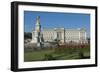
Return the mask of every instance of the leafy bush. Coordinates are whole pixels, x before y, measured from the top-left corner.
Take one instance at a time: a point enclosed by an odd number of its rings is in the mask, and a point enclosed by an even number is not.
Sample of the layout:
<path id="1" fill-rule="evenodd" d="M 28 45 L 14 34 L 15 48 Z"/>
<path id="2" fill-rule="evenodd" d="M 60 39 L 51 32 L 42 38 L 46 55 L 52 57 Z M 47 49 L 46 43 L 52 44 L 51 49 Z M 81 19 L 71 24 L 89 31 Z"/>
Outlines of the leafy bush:
<path id="1" fill-rule="evenodd" d="M 50 54 L 46 54 L 45 53 L 44 60 L 55 60 L 55 58 Z"/>
<path id="2" fill-rule="evenodd" d="M 24 39 L 32 39 L 32 33 L 30 32 L 24 32 Z"/>
<path id="3" fill-rule="evenodd" d="M 85 50 L 83 49 L 87 50 L 90 49 L 90 45 L 89 44 L 85 44 L 73 43 L 66 43 L 68 44 L 60 45 L 54 49 L 55 51 L 53 52 L 60 54 L 58 53 L 63 53 L 70 54 L 79 52 L 80 50 L 83 51 Z"/>
<path id="4" fill-rule="evenodd" d="M 82 51 L 79 51 L 78 55 L 79 53 L 79 58 L 82 59 L 84 58 L 84 55 Z"/>

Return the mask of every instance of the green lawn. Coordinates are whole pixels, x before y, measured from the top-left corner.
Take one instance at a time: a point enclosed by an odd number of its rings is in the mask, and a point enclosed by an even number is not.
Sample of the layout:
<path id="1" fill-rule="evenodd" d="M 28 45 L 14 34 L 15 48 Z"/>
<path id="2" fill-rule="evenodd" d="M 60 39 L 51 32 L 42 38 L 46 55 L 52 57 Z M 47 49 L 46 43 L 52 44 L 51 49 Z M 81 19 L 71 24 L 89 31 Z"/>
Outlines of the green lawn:
<path id="1" fill-rule="evenodd" d="M 42 60 L 45 54 L 50 54 L 54 51 L 52 50 L 43 50 L 39 51 L 27 52 L 24 53 L 24 60 L 27 61 L 36 61 L 34 60 L 38 61 L 36 60 Z"/>
<path id="2" fill-rule="evenodd" d="M 37 51 L 28 52 L 24 52 L 24 60 L 25 62 L 30 61 L 37 61 L 50 60 L 63 60 L 76 59 L 81 59 L 84 58 L 83 59 L 91 57 L 90 56 L 90 49 L 86 48 L 83 49 L 82 47 L 81 51 L 83 56 L 82 58 L 81 57 L 81 53 L 77 51 L 78 52 L 71 50 L 69 50 L 69 49 L 65 51 L 58 53 L 60 52 L 56 53 L 54 49 L 53 50 L 51 49 L 45 49 Z"/>

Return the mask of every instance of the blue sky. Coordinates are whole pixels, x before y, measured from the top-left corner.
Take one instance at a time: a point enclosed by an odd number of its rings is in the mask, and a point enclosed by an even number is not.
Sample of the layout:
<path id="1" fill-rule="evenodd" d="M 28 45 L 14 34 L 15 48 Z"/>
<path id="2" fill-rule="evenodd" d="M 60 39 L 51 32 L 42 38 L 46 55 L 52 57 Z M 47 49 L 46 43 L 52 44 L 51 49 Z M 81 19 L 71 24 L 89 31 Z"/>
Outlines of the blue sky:
<path id="1" fill-rule="evenodd" d="M 56 28 L 60 28 L 73 29 L 82 28 L 86 29 L 86 31 L 89 38 L 90 34 L 90 14 L 86 14 L 76 13 L 65 13 L 51 12 L 42 12 L 28 11 L 24 11 L 24 23 L 25 27 L 24 25 L 25 32 L 31 32 L 33 28 L 34 29 L 35 28 L 36 18 L 38 16 L 40 16 L 40 21 L 42 28 L 43 30 L 43 28 L 48 29 Z"/>

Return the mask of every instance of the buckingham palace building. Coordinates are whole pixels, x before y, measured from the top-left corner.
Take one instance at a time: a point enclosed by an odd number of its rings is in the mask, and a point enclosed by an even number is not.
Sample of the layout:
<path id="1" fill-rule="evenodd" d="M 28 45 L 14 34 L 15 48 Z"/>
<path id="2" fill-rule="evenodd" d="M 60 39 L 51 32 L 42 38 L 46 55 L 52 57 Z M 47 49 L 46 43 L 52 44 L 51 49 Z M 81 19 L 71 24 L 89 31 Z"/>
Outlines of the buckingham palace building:
<path id="1" fill-rule="evenodd" d="M 35 43 L 39 43 L 48 42 L 52 42 L 56 39 L 60 41 L 59 42 L 63 43 L 67 43 L 72 41 L 78 43 L 87 43 L 87 39 L 86 30 L 82 28 L 72 29 L 59 28 L 47 29 L 42 29 L 41 31 L 40 17 L 37 17 L 35 27 L 36 28 L 32 30 L 32 41 L 30 42 Z"/>

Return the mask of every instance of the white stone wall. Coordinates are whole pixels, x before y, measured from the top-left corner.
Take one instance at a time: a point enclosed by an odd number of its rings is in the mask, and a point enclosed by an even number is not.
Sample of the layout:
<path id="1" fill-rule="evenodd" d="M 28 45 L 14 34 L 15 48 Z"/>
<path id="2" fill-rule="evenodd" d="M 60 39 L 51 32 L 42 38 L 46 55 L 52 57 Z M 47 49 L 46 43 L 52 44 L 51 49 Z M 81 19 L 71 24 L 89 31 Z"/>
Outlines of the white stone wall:
<path id="1" fill-rule="evenodd" d="M 79 43 L 85 43 L 86 41 L 86 31 L 81 29 L 45 29 L 41 31 L 43 35 L 44 40 L 45 42 L 50 41 L 50 42 L 55 40 L 57 37 L 57 32 L 59 34 L 58 36 L 58 40 L 59 38 L 60 42 L 64 43 L 65 42 L 71 42 L 71 41 Z M 32 35 L 32 40 L 33 40 L 35 35 L 33 30 Z"/>
<path id="2" fill-rule="evenodd" d="M 45 43 L 47 41 L 53 41 L 55 39 L 56 35 L 55 31 L 53 30 L 49 30 L 51 29 L 47 30 L 43 30 L 42 32 Z"/>

